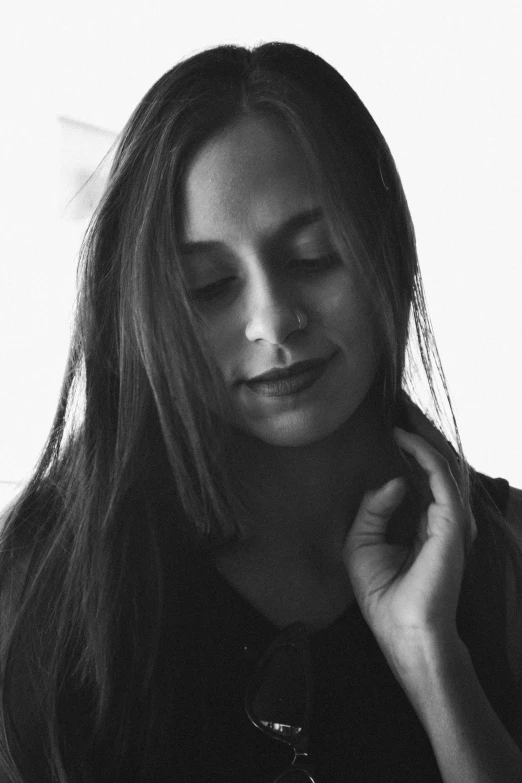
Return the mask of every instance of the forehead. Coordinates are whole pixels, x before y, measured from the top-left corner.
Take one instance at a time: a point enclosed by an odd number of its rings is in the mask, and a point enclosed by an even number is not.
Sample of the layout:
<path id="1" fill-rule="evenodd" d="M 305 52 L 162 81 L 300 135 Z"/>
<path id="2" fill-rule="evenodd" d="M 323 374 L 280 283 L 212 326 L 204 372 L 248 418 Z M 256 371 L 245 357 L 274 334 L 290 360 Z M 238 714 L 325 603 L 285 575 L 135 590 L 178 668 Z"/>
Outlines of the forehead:
<path id="1" fill-rule="evenodd" d="M 287 133 L 274 121 L 257 118 L 245 118 L 206 143 L 196 155 L 188 169 L 183 191 L 184 223 L 185 241 L 212 240 L 227 242 L 240 242 L 255 235 L 269 233 L 296 213 L 321 206 L 303 153 Z"/>

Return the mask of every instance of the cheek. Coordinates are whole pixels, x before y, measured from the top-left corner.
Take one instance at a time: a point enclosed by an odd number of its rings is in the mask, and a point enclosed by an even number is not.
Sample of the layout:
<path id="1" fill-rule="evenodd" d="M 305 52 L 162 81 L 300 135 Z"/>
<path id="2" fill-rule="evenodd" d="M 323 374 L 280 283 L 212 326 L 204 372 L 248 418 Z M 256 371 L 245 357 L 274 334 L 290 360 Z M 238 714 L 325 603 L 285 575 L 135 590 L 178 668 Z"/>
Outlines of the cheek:
<path id="1" fill-rule="evenodd" d="M 331 332 L 337 333 L 351 344 L 360 342 L 367 346 L 373 344 L 374 328 L 370 304 L 363 295 L 361 287 L 356 284 L 351 275 L 344 269 L 340 274 L 334 276 L 315 294 L 313 304 L 313 317 Z"/>
<path id="2" fill-rule="evenodd" d="M 352 384 L 356 378 L 359 391 L 364 392 L 372 381 L 380 363 L 382 351 L 375 321 L 374 309 L 358 287 L 349 279 L 344 278 L 329 293 L 328 306 L 322 311 L 325 325 L 329 334 L 339 344 L 344 355 L 345 367 Z"/>
<path id="3" fill-rule="evenodd" d="M 244 332 L 241 331 L 236 319 L 227 317 L 209 319 L 204 328 L 203 334 L 211 356 L 222 373 L 225 379 L 229 379 L 237 363 L 237 359 L 241 355 Z"/>

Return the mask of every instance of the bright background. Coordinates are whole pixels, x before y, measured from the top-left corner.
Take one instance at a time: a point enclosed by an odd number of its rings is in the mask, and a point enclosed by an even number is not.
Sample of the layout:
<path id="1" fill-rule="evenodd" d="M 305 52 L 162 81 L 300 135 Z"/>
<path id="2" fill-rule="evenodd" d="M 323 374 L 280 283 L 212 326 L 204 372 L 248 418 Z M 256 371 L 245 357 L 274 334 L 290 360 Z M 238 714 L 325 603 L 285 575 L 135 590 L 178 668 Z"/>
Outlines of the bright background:
<path id="1" fill-rule="evenodd" d="M 519 0 L 492 2 L 389 0 L 259 2 L 179 2 L 99 0 L 11 4 L 0 30 L 0 71 L 2 106 L 0 129 L 0 373 L 0 507 L 34 466 L 52 421 L 65 364 L 75 289 L 76 253 L 90 213 L 103 183 L 103 173 L 66 209 L 69 200 L 96 167 L 145 91 L 180 58 L 219 43 L 255 44 L 267 40 L 289 40 L 314 50 L 337 68 L 360 94 L 387 138 L 401 174 L 414 219 L 429 307 L 468 459 L 477 469 L 522 487 L 522 320 L 521 316 L 522 112 L 522 7 Z"/>

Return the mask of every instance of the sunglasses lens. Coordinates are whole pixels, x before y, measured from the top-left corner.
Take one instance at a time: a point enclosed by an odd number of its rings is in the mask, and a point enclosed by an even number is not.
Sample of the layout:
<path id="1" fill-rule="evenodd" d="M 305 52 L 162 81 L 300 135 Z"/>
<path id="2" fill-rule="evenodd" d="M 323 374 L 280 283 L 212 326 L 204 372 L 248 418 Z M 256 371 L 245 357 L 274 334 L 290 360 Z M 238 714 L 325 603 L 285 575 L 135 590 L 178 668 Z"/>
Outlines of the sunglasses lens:
<path id="1" fill-rule="evenodd" d="M 290 768 L 285 771 L 275 779 L 274 783 L 314 783 L 314 778 L 305 770 L 298 768 Z"/>
<path id="2" fill-rule="evenodd" d="M 265 731 L 290 742 L 301 733 L 305 724 L 307 708 L 307 687 L 306 676 L 301 654 L 294 646 L 289 644 L 278 647 L 265 661 L 257 672 L 252 684 L 250 708 L 252 715 Z M 301 772 L 301 777 L 295 777 L 295 783 L 299 783 L 310 780 L 303 771 L 295 770 L 296 774 Z M 293 777 L 279 779 L 285 783 L 294 783 Z"/>

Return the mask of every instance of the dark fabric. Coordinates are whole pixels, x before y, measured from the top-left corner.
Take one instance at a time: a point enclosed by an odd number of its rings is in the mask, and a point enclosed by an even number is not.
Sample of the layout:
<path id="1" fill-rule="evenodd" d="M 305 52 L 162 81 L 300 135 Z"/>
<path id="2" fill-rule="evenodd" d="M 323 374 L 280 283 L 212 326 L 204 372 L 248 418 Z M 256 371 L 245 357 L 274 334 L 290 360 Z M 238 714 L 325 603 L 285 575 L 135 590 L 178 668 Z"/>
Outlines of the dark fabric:
<path id="1" fill-rule="evenodd" d="M 192 677 L 206 684 L 208 711 L 205 717 L 195 718 L 195 682 L 187 683 L 186 700 L 173 705 L 168 675 L 162 690 L 165 696 L 148 774 L 146 781 L 211 781 L 215 783 L 269 783 L 292 759 L 292 750 L 252 727 L 244 711 L 244 691 L 257 661 L 280 632 L 244 598 L 211 566 L 201 562 L 192 589 L 202 597 L 197 613 L 207 635 L 202 656 L 193 662 Z M 418 781 L 441 781 L 431 745 L 415 713 L 388 666 L 356 604 L 329 627 L 310 635 L 316 689 L 310 750 L 319 783 Z M 471 652 L 476 671 L 491 702 L 506 726 L 514 733 L 518 705 L 504 650 L 505 627 L 503 582 L 491 583 L 484 578 L 481 553 L 494 545 L 489 528 L 478 521 L 479 532 L 463 588 L 458 619 L 459 631 Z M 509 485 L 505 480 L 479 476 L 494 502 L 504 513 Z M 467 600 L 472 593 L 482 606 L 478 617 L 468 615 Z M 179 711 L 188 717 L 183 730 L 176 728 Z M 179 640 L 166 640 L 165 651 Z M 162 667 L 163 677 L 169 671 L 167 662 Z M 198 646 L 194 632 L 194 651 Z"/>
<path id="2" fill-rule="evenodd" d="M 201 555 L 187 561 L 182 594 L 173 590 L 155 674 L 159 699 L 155 706 L 155 720 L 148 750 L 140 719 L 147 702 L 133 705 L 134 740 L 129 755 L 117 766 L 108 763 L 121 718 L 115 714 L 113 726 L 95 748 L 85 747 L 82 726 L 85 704 L 66 690 L 59 709 L 72 770 L 77 771 L 77 781 L 136 783 L 211 783 L 269 783 L 292 760 L 292 751 L 252 726 L 244 711 L 244 691 L 258 659 L 281 631 L 243 598 Z M 356 604 L 330 626 L 311 635 L 315 691 L 310 750 L 319 783 L 394 783 L 441 781 L 430 743 L 415 713 L 388 666 Z M 505 653 L 505 587 L 502 580 L 488 580 L 482 555 L 496 546 L 491 526 L 482 524 L 477 516 L 478 534 L 463 583 L 458 618 L 458 630 L 469 649 L 482 686 L 505 726 L 516 735 L 519 703 L 514 691 Z M 21 728 L 21 754 L 25 759 L 28 782 L 47 783 L 42 757 L 35 749 L 33 760 Z M 501 512 L 505 511 L 509 486 L 506 480 L 478 477 Z M 168 615 L 179 617 L 179 600 L 184 606 L 182 625 L 168 623 Z M 471 594 L 482 609 L 472 617 L 468 610 Z"/>

